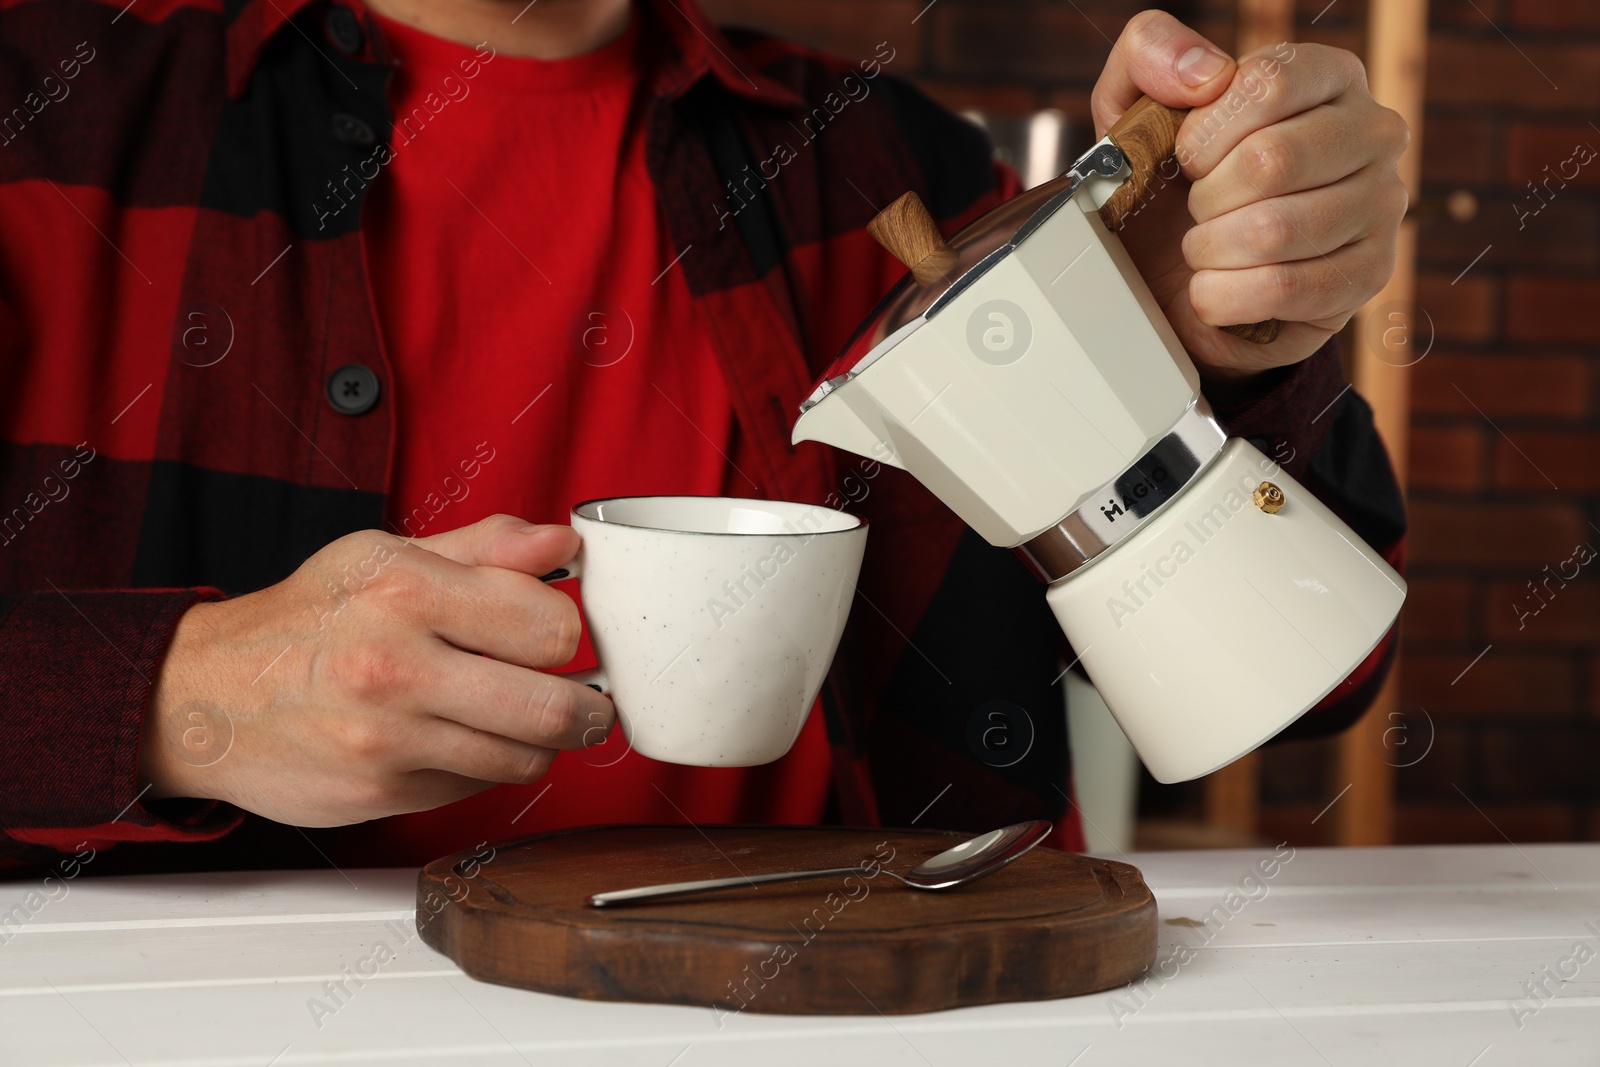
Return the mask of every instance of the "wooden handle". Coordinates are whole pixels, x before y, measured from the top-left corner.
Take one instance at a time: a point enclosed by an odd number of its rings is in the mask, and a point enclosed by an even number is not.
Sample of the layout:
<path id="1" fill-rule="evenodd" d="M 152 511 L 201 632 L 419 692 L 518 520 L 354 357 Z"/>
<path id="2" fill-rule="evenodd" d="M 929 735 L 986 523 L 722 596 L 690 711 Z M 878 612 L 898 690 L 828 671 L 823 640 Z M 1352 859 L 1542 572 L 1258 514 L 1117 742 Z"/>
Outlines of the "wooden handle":
<path id="1" fill-rule="evenodd" d="M 868 231 L 878 243 L 908 267 L 920 284 L 932 284 L 944 278 L 957 262 L 957 254 L 944 240 L 927 209 L 915 192 L 906 192 L 875 217 L 868 225 Z"/>
<path id="2" fill-rule="evenodd" d="M 1131 176 L 1107 201 L 1100 210 L 1101 218 L 1109 229 L 1116 230 L 1166 183 L 1155 181 L 1157 168 L 1173 155 L 1177 131 L 1187 114 L 1186 110 L 1169 108 L 1145 96 L 1134 103 L 1108 132 L 1109 137 L 1123 153 L 1130 167 Z M 1260 322 L 1222 327 L 1225 331 L 1257 344 L 1271 343 L 1279 335 L 1280 323 L 1274 319 Z"/>
<path id="3" fill-rule="evenodd" d="M 1134 103 L 1108 131 L 1108 136 L 1124 154 L 1131 171 L 1131 178 L 1120 186 L 1099 211 L 1108 229 L 1119 230 L 1129 216 L 1136 213 L 1163 185 L 1154 183 L 1157 168 L 1173 155 L 1177 132 L 1187 114 L 1186 110 L 1168 108 L 1145 96 Z"/>

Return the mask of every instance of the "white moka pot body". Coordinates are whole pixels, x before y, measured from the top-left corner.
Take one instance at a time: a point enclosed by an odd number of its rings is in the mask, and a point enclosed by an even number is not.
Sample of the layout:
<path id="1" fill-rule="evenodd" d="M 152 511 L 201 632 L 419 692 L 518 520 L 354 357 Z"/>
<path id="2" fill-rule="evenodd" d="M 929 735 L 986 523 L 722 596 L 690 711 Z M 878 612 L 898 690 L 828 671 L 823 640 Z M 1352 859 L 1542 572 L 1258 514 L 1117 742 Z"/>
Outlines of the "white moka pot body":
<path id="1" fill-rule="evenodd" d="M 1208 468 L 1129 539 L 1048 588 L 1047 600 L 1091 679 L 1152 775 L 1163 783 L 1189 780 L 1225 766 L 1283 730 L 1337 686 L 1373 650 L 1394 621 L 1405 595 L 1405 581 L 1320 501 L 1269 458 L 1244 440 L 1232 439 Z M 1265 481 L 1281 489 L 1285 501 L 1275 514 L 1262 509 L 1252 494 Z"/>

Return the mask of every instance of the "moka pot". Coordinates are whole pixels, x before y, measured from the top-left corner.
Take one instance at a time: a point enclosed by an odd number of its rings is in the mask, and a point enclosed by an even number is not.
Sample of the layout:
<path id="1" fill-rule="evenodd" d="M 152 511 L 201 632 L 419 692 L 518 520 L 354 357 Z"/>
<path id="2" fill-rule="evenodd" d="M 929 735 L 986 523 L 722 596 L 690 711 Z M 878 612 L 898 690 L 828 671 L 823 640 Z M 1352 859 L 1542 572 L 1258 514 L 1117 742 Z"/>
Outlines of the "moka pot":
<path id="1" fill-rule="evenodd" d="M 945 243 L 912 193 L 875 219 L 873 233 L 913 269 L 878 305 L 804 403 L 792 439 L 820 441 L 906 469 L 990 543 L 1012 549 L 1047 587 L 1046 598 L 1080 661 L 1150 772 L 1162 783 L 1193 779 L 1228 764 L 1283 730 L 1343 681 L 1379 643 L 1398 615 L 1406 585 L 1392 567 L 1269 455 L 1224 433 L 1201 395 L 1198 374 L 1113 229 L 1151 193 L 1157 168 L 1168 162 L 1181 114 L 1144 99 L 1063 176 L 1000 205 Z M 1276 323 L 1231 328 L 1254 341 L 1271 339 Z"/>

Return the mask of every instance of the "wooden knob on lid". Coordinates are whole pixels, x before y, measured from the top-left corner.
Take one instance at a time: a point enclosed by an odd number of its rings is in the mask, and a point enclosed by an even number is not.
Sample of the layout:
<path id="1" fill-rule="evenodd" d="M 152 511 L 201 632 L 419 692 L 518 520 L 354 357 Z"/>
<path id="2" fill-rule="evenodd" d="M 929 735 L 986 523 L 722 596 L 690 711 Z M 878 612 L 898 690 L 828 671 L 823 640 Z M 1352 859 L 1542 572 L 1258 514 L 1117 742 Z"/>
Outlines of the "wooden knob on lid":
<path id="1" fill-rule="evenodd" d="M 879 244 L 909 268 L 919 284 L 928 285 L 946 279 L 958 262 L 957 253 L 944 240 L 927 209 L 915 192 L 907 192 L 878 214 L 868 225 L 867 230 Z"/>

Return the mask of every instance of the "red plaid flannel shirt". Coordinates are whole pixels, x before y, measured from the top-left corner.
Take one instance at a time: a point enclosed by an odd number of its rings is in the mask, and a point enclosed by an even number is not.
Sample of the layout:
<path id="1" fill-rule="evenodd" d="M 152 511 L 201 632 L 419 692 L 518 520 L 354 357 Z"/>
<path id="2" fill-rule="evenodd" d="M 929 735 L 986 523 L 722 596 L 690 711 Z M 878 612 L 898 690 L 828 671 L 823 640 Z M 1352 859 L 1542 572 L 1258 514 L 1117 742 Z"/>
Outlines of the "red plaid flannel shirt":
<path id="1" fill-rule="evenodd" d="M 364 268 L 359 208 L 376 146 L 393 123 L 385 96 L 391 57 L 372 19 L 352 0 L 141 0 L 0 0 L 0 745 L 0 858 L 13 864 L 116 842 L 213 842 L 254 818 L 216 801 L 143 801 L 135 763 L 143 716 L 175 621 L 196 600 L 244 593 L 279 581 L 322 545 L 354 529 L 382 526 L 394 419 L 387 398 L 356 417 L 333 409 L 323 393 L 331 372 L 352 362 L 389 375 Z M 788 440 L 798 401 L 899 271 L 863 231 L 876 206 L 914 188 L 949 232 L 1017 191 L 979 133 L 894 77 L 895 41 L 856 61 L 836 60 L 763 35 L 716 29 L 688 0 L 647 0 L 637 13 L 660 48 L 645 115 L 648 161 L 666 225 L 735 399 L 739 446 L 733 460 L 773 497 L 844 504 L 870 517 L 874 528 L 858 603 L 823 701 L 835 758 L 836 816 L 852 822 L 906 824 L 939 798 L 922 823 L 979 829 L 1030 816 L 1058 820 L 1057 844 L 1078 845 L 1059 686 L 1063 644 L 1037 585 L 1008 553 L 985 544 L 905 474 Z M 1333 345 L 1274 377 L 1251 403 L 1218 412 L 1234 433 L 1295 457 L 1286 466 L 1396 563 L 1405 526 L 1399 493 L 1364 402 L 1344 385 Z M 968 741 L 974 712 L 996 699 L 1020 710 L 1035 734 L 1028 758 L 1003 769 L 981 763 Z M 1389 641 L 1293 733 L 1341 729 L 1369 704 L 1392 652 Z M 779 143 L 792 149 L 775 177 L 771 160 Z"/>

